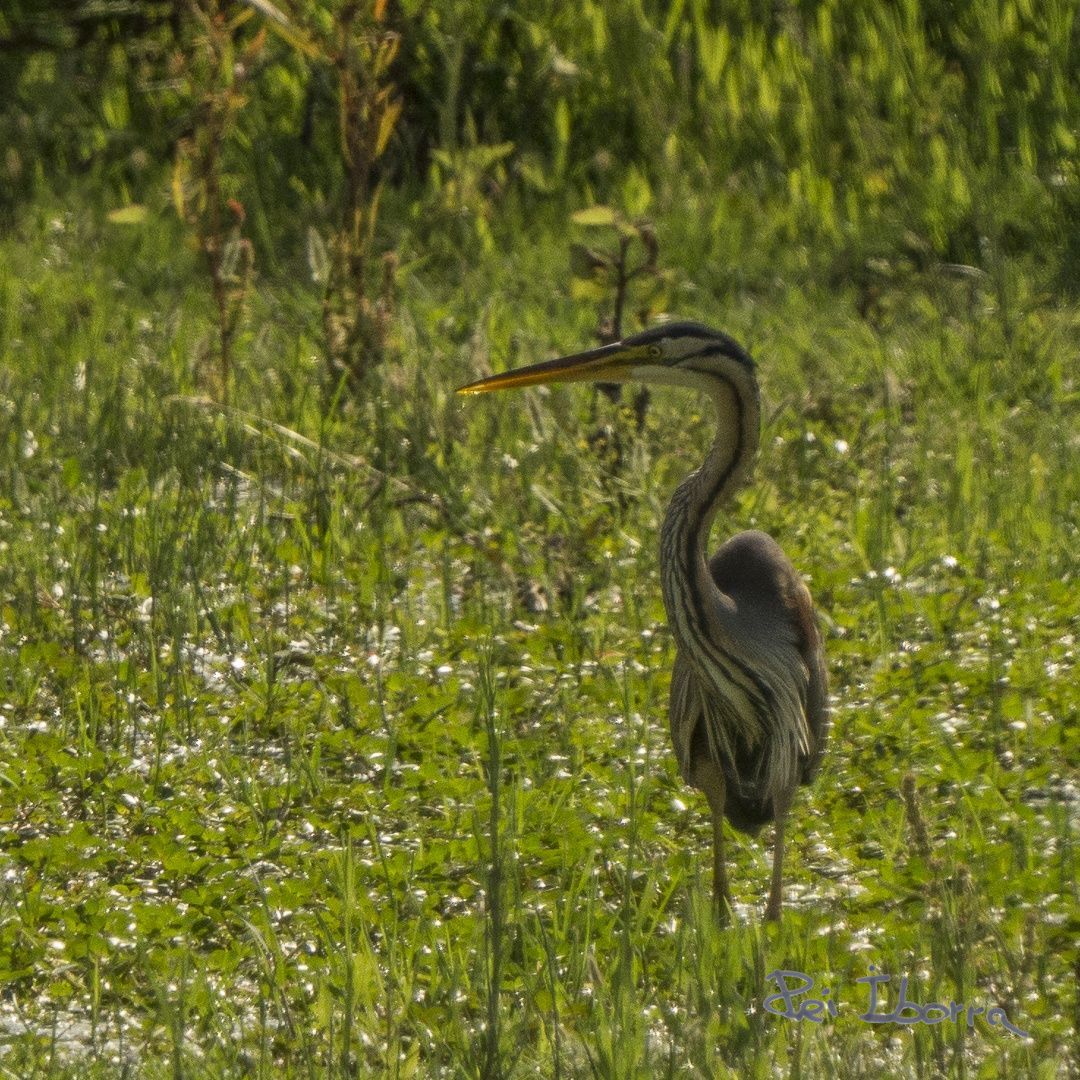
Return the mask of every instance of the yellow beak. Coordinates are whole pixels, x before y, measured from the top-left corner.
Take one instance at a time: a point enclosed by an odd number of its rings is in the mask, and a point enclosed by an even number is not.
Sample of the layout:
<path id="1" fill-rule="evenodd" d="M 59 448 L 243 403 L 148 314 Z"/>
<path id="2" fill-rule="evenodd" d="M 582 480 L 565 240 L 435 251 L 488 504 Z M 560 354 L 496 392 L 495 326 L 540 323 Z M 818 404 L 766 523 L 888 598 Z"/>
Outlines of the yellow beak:
<path id="1" fill-rule="evenodd" d="M 456 392 L 460 394 L 478 394 L 502 389 L 562 382 L 585 381 L 625 381 L 633 377 L 633 370 L 649 360 L 648 345 L 630 345 L 617 342 L 610 345 L 494 375 L 458 388 Z"/>

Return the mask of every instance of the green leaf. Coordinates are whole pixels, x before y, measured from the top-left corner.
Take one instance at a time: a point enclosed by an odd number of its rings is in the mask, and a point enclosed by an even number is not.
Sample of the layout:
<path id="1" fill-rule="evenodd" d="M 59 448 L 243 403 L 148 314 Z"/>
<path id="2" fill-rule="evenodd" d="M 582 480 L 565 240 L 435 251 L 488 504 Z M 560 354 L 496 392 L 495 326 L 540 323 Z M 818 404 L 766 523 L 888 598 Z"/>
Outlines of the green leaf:
<path id="1" fill-rule="evenodd" d="M 615 211 L 611 207 L 604 205 L 596 205 L 578 211 L 571 215 L 571 221 L 575 224 L 585 227 L 609 227 L 614 225 L 616 221 Z"/>
<path id="2" fill-rule="evenodd" d="M 110 211 L 107 216 L 107 220 L 113 224 L 128 225 L 136 225 L 141 224 L 146 220 L 148 213 L 146 206 L 139 204 L 129 204 L 129 205 Z"/>

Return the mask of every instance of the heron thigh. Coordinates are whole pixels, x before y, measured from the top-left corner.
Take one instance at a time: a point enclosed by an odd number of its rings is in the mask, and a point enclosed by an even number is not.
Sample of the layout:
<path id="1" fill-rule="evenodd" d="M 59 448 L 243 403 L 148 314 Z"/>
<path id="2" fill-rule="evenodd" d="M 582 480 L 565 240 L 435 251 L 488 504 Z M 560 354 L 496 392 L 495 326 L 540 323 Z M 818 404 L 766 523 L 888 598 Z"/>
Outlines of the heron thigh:
<path id="1" fill-rule="evenodd" d="M 690 767 L 689 783 L 703 792 L 707 799 L 714 816 L 719 817 L 724 811 L 726 792 L 726 784 L 723 770 L 719 764 L 704 756 L 699 756 L 692 760 Z"/>

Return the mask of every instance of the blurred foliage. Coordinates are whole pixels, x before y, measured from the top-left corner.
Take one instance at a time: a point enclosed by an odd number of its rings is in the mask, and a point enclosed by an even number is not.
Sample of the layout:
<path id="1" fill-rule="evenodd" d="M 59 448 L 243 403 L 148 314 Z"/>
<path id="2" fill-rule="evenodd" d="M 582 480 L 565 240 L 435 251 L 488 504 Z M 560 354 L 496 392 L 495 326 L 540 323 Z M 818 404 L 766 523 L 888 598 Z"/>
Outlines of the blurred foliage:
<path id="1" fill-rule="evenodd" d="M 391 73 L 400 47 L 400 35 L 388 22 L 386 0 L 339 5 L 331 17 L 324 5 L 306 3 L 302 18 L 305 32 L 301 38 L 285 22 L 284 39 L 332 70 L 337 96 L 339 151 L 344 181 L 328 246 L 314 228 L 308 231 L 308 250 L 313 279 L 323 287 L 322 305 L 325 346 L 331 372 L 357 385 L 382 358 L 386 346 L 393 300 L 395 257 L 389 252 L 383 256 L 382 284 L 377 294 L 371 289 L 369 268 L 382 190 L 378 167 L 394 132 L 402 107 Z"/>
<path id="2" fill-rule="evenodd" d="M 635 329 L 643 329 L 651 323 L 653 315 L 666 311 L 670 294 L 668 288 L 674 276 L 673 271 L 661 271 L 659 263 L 659 246 L 654 225 L 646 220 L 628 221 L 608 206 L 595 205 L 576 212 L 570 219 L 588 242 L 573 242 L 570 249 L 573 297 L 595 303 L 600 314 L 595 337 L 602 344 L 617 341 L 624 335 L 624 315 L 628 305 L 633 307 Z"/>
<path id="3" fill-rule="evenodd" d="M 218 334 L 216 382 L 220 397 L 227 402 L 232 378 L 233 341 L 238 330 L 253 275 L 254 253 L 251 242 L 240 234 L 247 215 L 241 202 L 228 194 L 232 177 L 226 174 L 224 160 L 227 147 L 236 136 L 237 120 L 247 102 L 243 86 L 261 54 L 267 36 L 263 30 L 238 48 L 250 11 L 227 14 L 219 0 L 192 0 L 187 10 L 197 29 L 190 50 L 177 54 L 174 65 L 187 95 L 197 103 L 190 131 L 177 142 L 172 180 L 173 201 L 178 214 L 190 228 L 209 274 L 216 315 Z"/>
<path id="4" fill-rule="evenodd" d="M 705 228 L 717 226 L 714 215 L 742 215 L 799 252 L 822 254 L 842 273 L 868 274 L 867 259 L 899 256 L 917 269 L 938 260 L 984 266 L 995 254 L 1037 249 L 1045 238 L 1072 235 L 1080 207 L 1076 125 L 1080 80 L 1070 58 L 1078 31 L 1070 0 L 899 1 L 852 6 L 835 0 L 717 3 L 713 0 L 586 0 L 579 4 L 396 0 L 380 7 L 395 55 L 361 55 L 364 75 L 396 87 L 394 121 L 366 182 L 372 192 L 388 180 L 418 231 L 445 234 L 448 221 L 458 222 L 451 244 L 491 246 L 492 222 L 508 194 L 532 207 L 554 199 L 564 212 L 583 202 L 619 203 L 628 176 L 635 176 L 661 199 L 698 198 Z M 84 0 L 62 4 L 14 0 L 0 16 L 0 75 L 11 90 L 0 109 L 4 209 L 9 213 L 42 186 L 57 188 L 87 173 L 120 203 L 160 197 L 163 170 L 195 121 L 201 102 L 181 74 L 201 46 L 187 6 L 121 0 Z M 351 24 L 356 41 L 364 40 L 357 4 L 340 0 L 240 0 L 220 6 L 234 20 L 247 13 L 236 48 L 268 27 L 275 31 L 249 73 L 245 103 L 223 167 L 236 178 L 232 195 L 247 208 L 261 266 L 296 265 L 310 228 L 336 222 L 349 175 L 347 140 L 342 141 L 340 65 L 304 41 L 336 39 Z M 380 250 L 391 249 L 405 219 L 396 208 Z"/>
<path id="5" fill-rule="evenodd" d="M 6 90 L 0 110 L 0 144 L 3 150 L 0 208 L 7 214 L 42 186 L 61 187 L 68 178 L 94 172 L 116 190 L 148 187 L 160 179 L 160 168 L 178 131 L 176 110 L 168 107 L 175 93 L 167 89 L 169 60 L 178 42 L 178 6 L 166 2 L 50 3 L 45 0 L 13 0 L 0 9 L 0 75 Z"/>
<path id="6" fill-rule="evenodd" d="M 589 242 L 573 242 L 570 248 L 571 292 L 575 299 L 592 301 L 597 307 L 598 321 L 594 336 L 601 345 L 616 342 L 624 337 L 624 315 L 628 306 L 632 307 L 637 330 L 648 327 L 654 315 L 667 311 L 674 271 L 660 269 L 659 246 L 655 226 L 648 220 L 629 221 L 607 205 L 594 205 L 571 215 L 571 223 L 586 236 Z M 592 444 L 604 453 L 614 469 L 621 465 L 622 453 L 616 429 L 606 425 L 591 437 Z M 647 386 L 635 391 L 634 410 L 639 431 L 643 428 L 650 395 Z M 613 401 L 621 400 L 621 384 L 601 382 L 596 386 Z"/>

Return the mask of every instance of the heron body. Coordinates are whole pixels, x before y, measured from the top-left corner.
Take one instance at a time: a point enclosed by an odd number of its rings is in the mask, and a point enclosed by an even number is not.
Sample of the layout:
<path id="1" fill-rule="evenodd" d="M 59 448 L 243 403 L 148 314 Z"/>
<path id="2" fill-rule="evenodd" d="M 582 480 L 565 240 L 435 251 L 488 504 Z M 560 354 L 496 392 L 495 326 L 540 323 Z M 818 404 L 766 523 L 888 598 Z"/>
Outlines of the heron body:
<path id="1" fill-rule="evenodd" d="M 465 393 L 565 381 L 636 381 L 696 389 L 714 400 L 719 429 L 703 464 L 680 484 L 673 495 L 660 532 L 660 570 L 664 604 L 676 647 L 669 708 L 672 740 L 682 777 L 705 794 L 711 810 L 714 839 L 714 898 L 722 918 L 731 907 L 722 839 L 724 817 L 737 829 L 753 834 L 771 820 L 776 823 L 772 878 L 765 917 L 780 918 L 785 819 L 799 783 L 810 783 L 818 771 L 828 734 L 827 681 L 823 650 L 808 589 L 777 543 L 764 533 L 747 530 L 727 540 L 709 560 L 705 548 L 717 509 L 746 480 L 758 446 L 760 422 L 759 392 L 753 361 L 739 345 L 725 335 L 696 323 L 672 323 L 653 328 L 608 346 L 483 379 L 460 389 Z"/>

